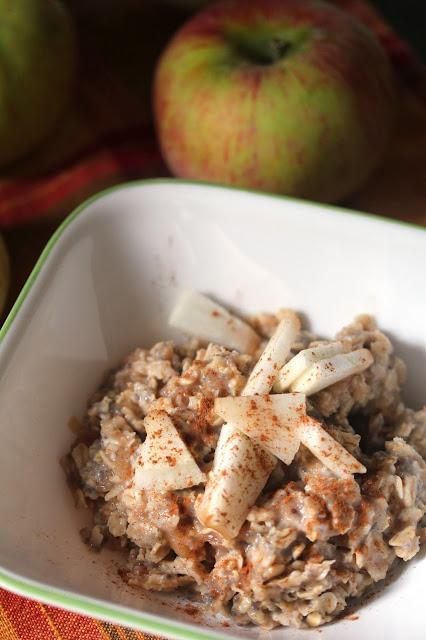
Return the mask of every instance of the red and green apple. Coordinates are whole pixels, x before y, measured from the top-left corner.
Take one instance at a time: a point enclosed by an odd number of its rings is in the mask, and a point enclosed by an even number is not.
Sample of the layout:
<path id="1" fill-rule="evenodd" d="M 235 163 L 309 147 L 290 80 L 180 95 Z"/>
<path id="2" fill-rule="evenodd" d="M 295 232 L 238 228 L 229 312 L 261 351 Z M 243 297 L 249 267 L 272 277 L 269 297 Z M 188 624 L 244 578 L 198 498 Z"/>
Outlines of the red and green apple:
<path id="1" fill-rule="evenodd" d="M 163 153 L 170 168 L 176 175 L 187 178 L 205 180 L 326 201 L 337 201 L 356 190 L 370 175 L 380 160 L 390 133 L 395 99 L 392 72 L 386 55 L 373 35 L 359 22 L 339 8 L 318 0 L 225 0 L 205 8 L 190 19 L 175 35 L 159 60 L 154 83 L 154 107 L 157 129 Z"/>

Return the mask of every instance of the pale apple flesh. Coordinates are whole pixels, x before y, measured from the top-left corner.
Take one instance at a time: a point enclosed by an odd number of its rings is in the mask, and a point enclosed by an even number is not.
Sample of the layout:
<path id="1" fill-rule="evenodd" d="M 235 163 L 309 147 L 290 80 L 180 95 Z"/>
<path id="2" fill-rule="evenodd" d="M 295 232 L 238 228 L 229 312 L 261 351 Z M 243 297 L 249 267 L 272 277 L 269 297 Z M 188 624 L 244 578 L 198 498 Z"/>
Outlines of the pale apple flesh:
<path id="1" fill-rule="evenodd" d="M 193 179 L 201 179 L 328 201 L 335 201 L 353 192 L 365 181 L 379 161 L 390 132 L 394 99 L 393 81 L 389 63 L 379 44 L 363 26 L 338 8 L 312 0 L 253 0 L 249 2 L 226 1 L 205 9 L 191 19 L 175 36 L 161 58 L 157 69 L 154 90 L 154 104 L 157 127 L 164 156 L 174 174 Z"/>

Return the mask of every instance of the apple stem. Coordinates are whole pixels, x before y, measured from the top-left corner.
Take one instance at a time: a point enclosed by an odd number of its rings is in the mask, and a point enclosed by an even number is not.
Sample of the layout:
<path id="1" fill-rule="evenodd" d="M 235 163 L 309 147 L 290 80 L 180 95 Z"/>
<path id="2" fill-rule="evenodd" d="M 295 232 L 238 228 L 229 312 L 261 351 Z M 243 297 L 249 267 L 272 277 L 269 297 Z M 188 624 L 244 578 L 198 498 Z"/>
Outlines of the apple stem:
<path id="1" fill-rule="evenodd" d="M 228 33 L 228 37 L 235 47 L 244 58 L 251 60 L 254 64 L 267 65 L 274 64 L 287 55 L 295 43 L 290 39 L 280 36 L 266 37 L 250 40 L 242 33 L 234 31 Z"/>
<path id="2" fill-rule="evenodd" d="M 290 43 L 279 38 L 273 38 L 270 42 L 270 48 L 271 62 L 275 62 L 282 58 L 289 51 L 291 47 L 291 43 Z"/>

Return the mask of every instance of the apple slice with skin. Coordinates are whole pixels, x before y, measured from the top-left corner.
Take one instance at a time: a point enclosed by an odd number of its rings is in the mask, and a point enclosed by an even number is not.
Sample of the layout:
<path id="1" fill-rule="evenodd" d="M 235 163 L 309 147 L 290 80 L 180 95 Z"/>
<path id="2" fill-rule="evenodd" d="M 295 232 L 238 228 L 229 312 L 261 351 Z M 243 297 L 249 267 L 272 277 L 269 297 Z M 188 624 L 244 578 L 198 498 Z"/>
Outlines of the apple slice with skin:
<path id="1" fill-rule="evenodd" d="M 228 423 L 243 433 L 256 443 L 288 465 L 292 462 L 300 444 L 297 426 L 300 417 L 306 414 L 305 394 L 293 393 L 280 394 L 257 396 L 216 398 L 213 411 Z"/>
<path id="2" fill-rule="evenodd" d="M 165 411 L 157 411 L 145 416 L 144 423 L 147 435 L 145 442 L 139 446 L 134 455 L 134 485 L 139 489 L 165 491 L 179 490 L 198 485 L 206 481 L 206 476 L 199 468 L 190 452 L 178 432 L 171 419 Z"/>
<path id="3" fill-rule="evenodd" d="M 224 538 L 231 539 L 237 535 L 248 513 L 264 486 L 276 463 L 276 458 L 233 426 L 225 424 L 221 430 L 215 455 L 213 467 L 207 483 L 205 492 L 196 508 L 198 518 L 203 525 L 220 533 Z M 282 319 L 253 370 L 242 393 L 243 396 L 268 393 L 272 387 L 279 370 L 284 363 L 300 329 L 300 322 L 296 314 L 289 313 Z"/>
<path id="4" fill-rule="evenodd" d="M 294 392 L 300 392 L 304 393 L 308 396 L 318 392 L 350 376 L 361 372 L 370 367 L 374 360 L 371 352 L 364 348 L 348 353 L 339 354 L 331 358 L 322 360 L 314 364 L 293 382 L 290 388 Z"/>
<path id="5" fill-rule="evenodd" d="M 318 459 L 330 470 L 338 476 L 342 478 L 347 478 L 356 473 L 366 473 L 366 468 L 355 458 L 323 428 L 320 422 L 308 416 L 304 416 L 299 420 L 298 427 L 298 433 L 301 443 L 309 449 L 314 456 Z"/>
<path id="6" fill-rule="evenodd" d="M 281 370 L 274 386 L 274 391 L 280 393 L 288 389 L 295 380 L 300 376 L 312 365 L 322 360 L 344 352 L 344 344 L 340 341 L 302 350 L 291 359 Z"/>
<path id="7" fill-rule="evenodd" d="M 206 341 L 216 343 L 243 353 L 254 353 L 260 344 L 260 337 L 247 323 L 233 315 L 227 310 L 207 297 L 195 291 L 189 290 L 183 293 L 174 308 L 169 318 L 169 325 L 182 331 Z"/>

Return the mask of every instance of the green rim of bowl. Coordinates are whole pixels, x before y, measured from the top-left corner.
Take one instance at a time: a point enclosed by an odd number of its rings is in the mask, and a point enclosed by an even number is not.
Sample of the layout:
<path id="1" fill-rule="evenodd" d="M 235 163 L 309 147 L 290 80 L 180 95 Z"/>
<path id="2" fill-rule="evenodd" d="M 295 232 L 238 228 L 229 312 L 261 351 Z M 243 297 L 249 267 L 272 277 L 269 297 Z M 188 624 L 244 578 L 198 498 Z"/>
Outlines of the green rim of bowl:
<path id="1" fill-rule="evenodd" d="M 0 587 L 22 596 L 77 613 L 132 628 L 162 636 L 175 638 L 179 640 L 230 640 L 229 636 L 216 631 L 205 631 L 183 621 L 176 623 L 160 620 L 157 616 L 144 613 L 133 613 L 118 605 L 106 605 L 90 597 L 74 595 L 53 587 L 46 587 L 33 581 L 17 577 L 0 570 Z"/>
<path id="2" fill-rule="evenodd" d="M 0 569 L 0 586 L 18 594 L 85 615 L 91 616 L 164 636 L 170 636 L 184 640 L 229 640 L 229 636 L 213 631 L 205 631 L 185 622 L 173 623 L 160 620 L 154 615 L 143 613 L 133 613 L 118 605 L 106 605 L 91 598 L 70 594 L 55 587 L 47 587 L 28 579 L 13 574 Z M 73 222 L 89 205 L 110 193 L 125 188 L 155 184 L 200 186 L 223 189 L 243 193 L 260 195 L 283 201 L 306 204 L 319 210 L 325 209 L 341 213 L 347 217 L 366 218 L 387 225 L 395 225 L 413 229 L 426 234 L 426 229 L 418 225 L 330 205 L 325 205 L 257 191 L 198 181 L 190 181 L 171 178 L 153 178 L 122 183 L 99 192 L 82 203 L 67 217 L 53 234 L 41 254 L 0 330 L 0 342 L 4 339 L 36 280 L 49 255 L 65 231 Z"/>

